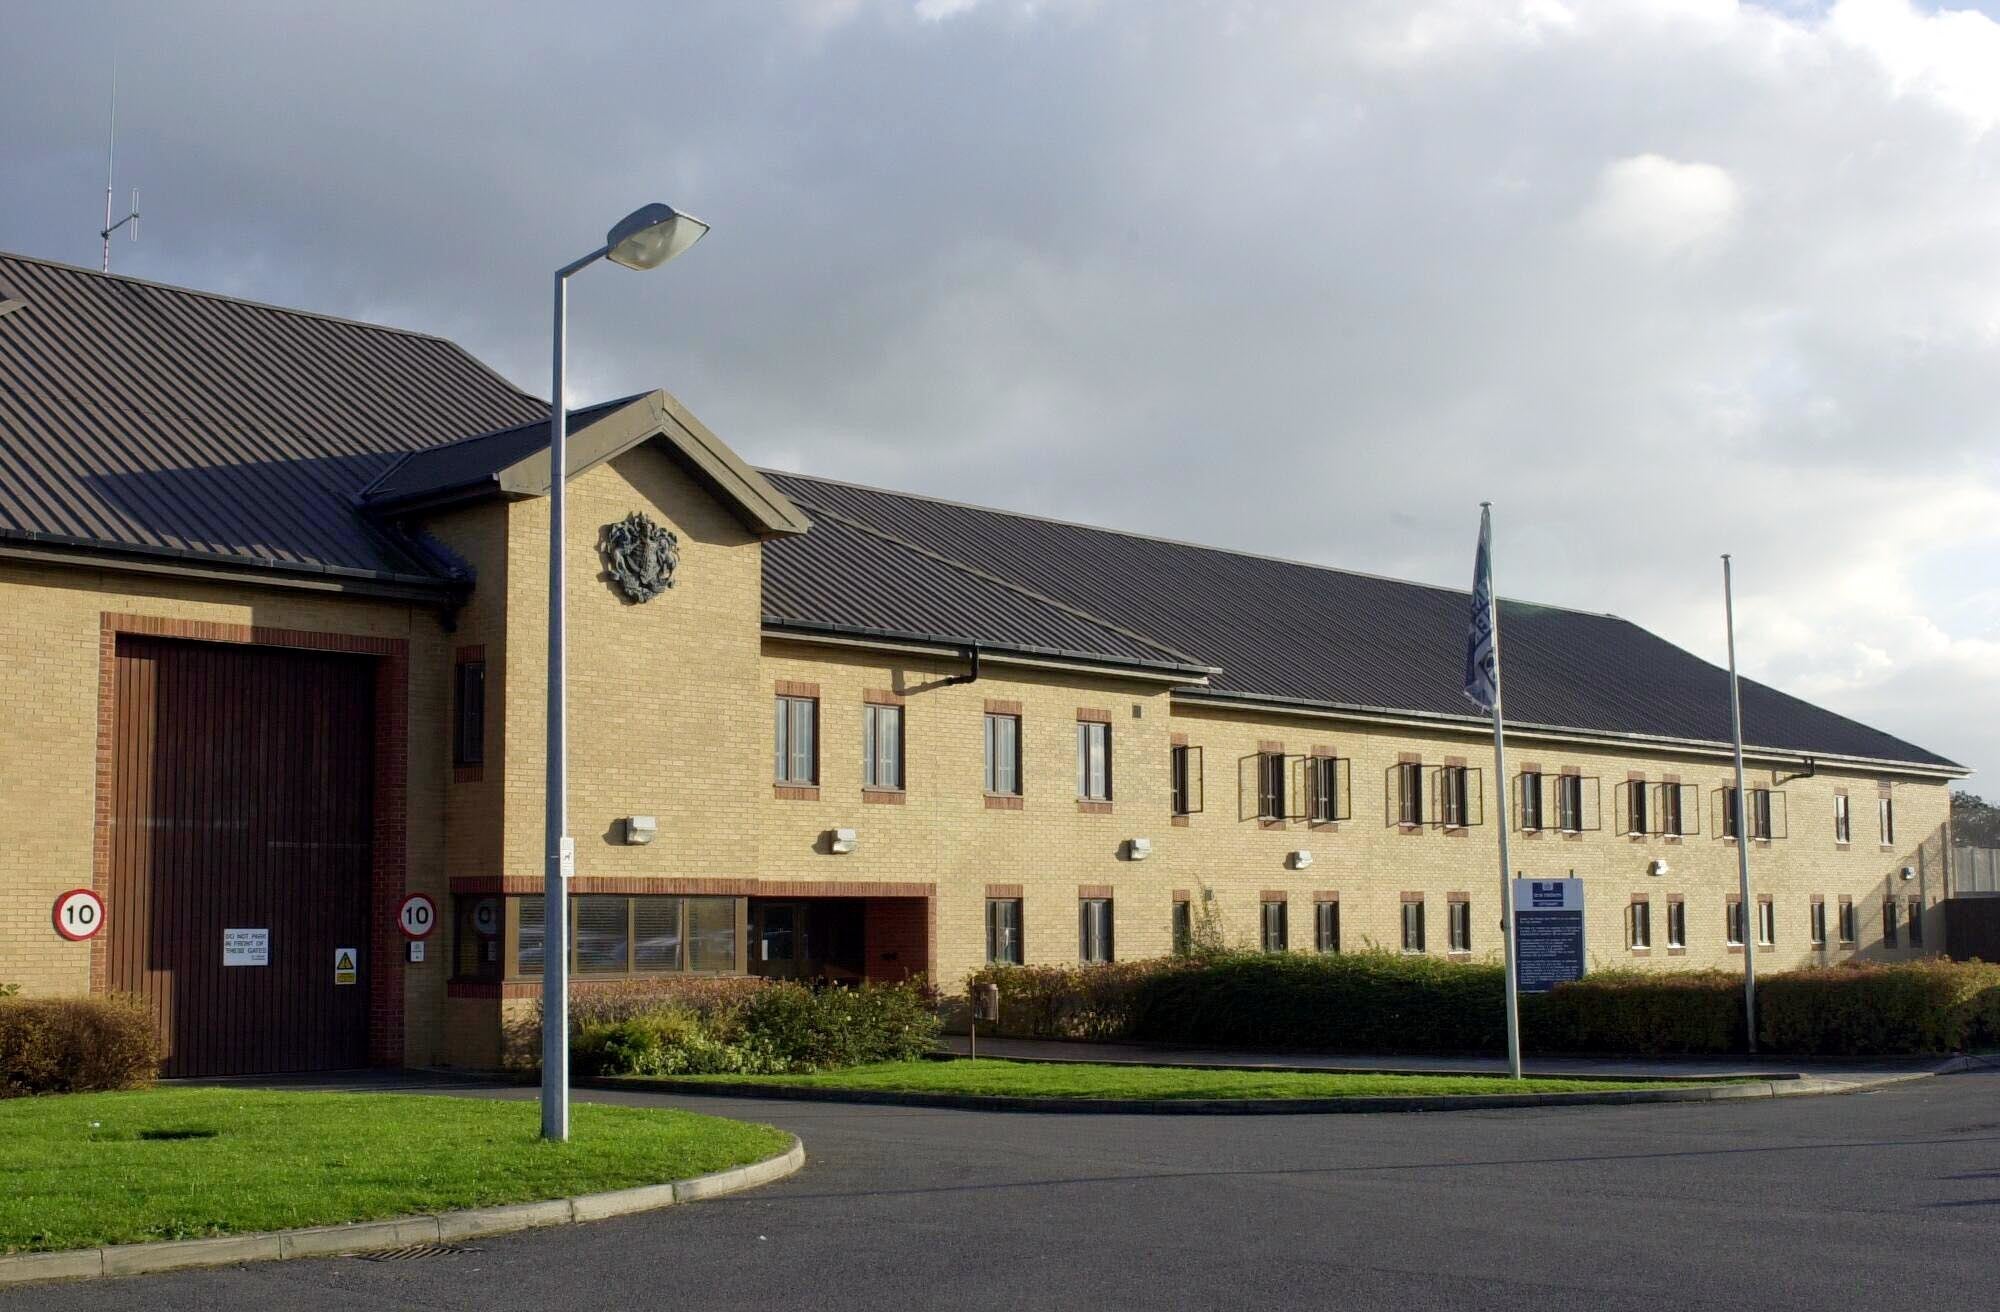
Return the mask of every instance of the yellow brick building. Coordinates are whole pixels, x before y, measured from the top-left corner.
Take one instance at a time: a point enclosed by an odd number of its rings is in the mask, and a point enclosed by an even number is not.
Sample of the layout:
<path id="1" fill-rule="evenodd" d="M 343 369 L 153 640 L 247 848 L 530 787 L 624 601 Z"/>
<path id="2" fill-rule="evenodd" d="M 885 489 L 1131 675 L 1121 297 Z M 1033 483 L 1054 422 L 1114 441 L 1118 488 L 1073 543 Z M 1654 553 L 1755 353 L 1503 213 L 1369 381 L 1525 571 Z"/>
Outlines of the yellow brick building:
<path id="1" fill-rule="evenodd" d="M 950 991 L 984 961 L 1152 957 L 1194 934 L 1290 952 L 1382 947 L 1479 959 L 1498 955 L 1497 828 L 1508 813 L 1518 871 L 1583 879 L 1595 965 L 1730 965 L 1749 941 L 1767 967 L 1943 951 L 1950 760 L 1756 684 L 1745 684 L 1753 914 L 1739 915 L 1724 674 L 1616 617 L 1507 603 L 1502 613 L 1511 723 L 1508 779 L 1495 779 L 1488 729 L 1457 695 L 1465 594 L 750 468 L 669 395 L 651 392 L 573 415 L 568 562 L 572 969 L 583 990 L 660 972 L 752 973 L 848 980 L 929 976 Z M 0 255 L 0 780 L 15 838 L 0 854 L 0 979 L 37 994 L 129 988 L 153 1003 L 174 1074 L 384 1063 L 493 1065 L 538 989 L 541 942 L 548 460 L 543 406 L 438 339 Z M 53 908 L 80 889 L 104 907 L 97 933 L 65 935 Z M 399 918 L 414 895 L 437 914 L 415 949 Z"/>

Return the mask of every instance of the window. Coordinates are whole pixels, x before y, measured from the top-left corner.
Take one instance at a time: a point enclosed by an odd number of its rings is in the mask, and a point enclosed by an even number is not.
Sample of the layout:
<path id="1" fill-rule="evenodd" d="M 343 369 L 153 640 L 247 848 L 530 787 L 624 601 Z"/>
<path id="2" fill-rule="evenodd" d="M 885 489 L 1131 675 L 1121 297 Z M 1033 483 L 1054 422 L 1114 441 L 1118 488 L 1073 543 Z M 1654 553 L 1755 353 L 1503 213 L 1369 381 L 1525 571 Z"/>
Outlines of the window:
<path id="1" fill-rule="evenodd" d="M 1771 946 L 1775 944 L 1775 910 L 1774 903 L 1770 896 L 1766 895 L 1759 898 L 1757 925 L 1757 941 L 1760 946 Z"/>
<path id="2" fill-rule="evenodd" d="M 1666 835 L 1682 835 L 1688 832 L 1683 801 L 1683 784 L 1669 782 L 1659 785 L 1658 797 L 1657 832 Z"/>
<path id="3" fill-rule="evenodd" d="M 1735 838 L 1738 833 L 1738 792 L 1733 788 L 1722 789 L 1721 830 L 1724 838 Z"/>
<path id="4" fill-rule="evenodd" d="M 1078 797 L 1084 801 L 1110 801 L 1112 796 L 1111 757 L 1111 725 L 1102 722 L 1080 721 L 1077 726 Z"/>
<path id="5" fill-rule="evenodd" d="M 483 766 L 485 714 L 486 662 L 482 660 L 461 662 L 455 667 L 453 755 L 454 765 L 460 767 Z"/>
<path id="6" fill-rule="evenodd" d="M 1768 788 L 1751 789 L 1750 834 L 1753 839 L 1769 840 L 1773 837 L 1772 816 L 1772 792 Z"/>
<path id="7" fill-rule="evenodd" d="M 1310 797 L 1309 819 L 1314 823 L 1333 823 L 1343 818 L 1343 810 L 1339 802 L 1339 759 L 1329 756 L 1314 756 L 1307 761 L 1307 774 Z"/>
<path id="8" fill-rule="evenodd" d="M 1340 906 L 1338 901 L 1325 900 L 1315 903 L 1315 950 L 1320 953 L 1337 953 L 1340 949 Z"/>
<path id="9" fill-rule="evenodd" d="M 675 973 L 733 973 L 743 968 L 739 956 L 744 899 L 725 897 L 582 895 L 570 899 L 570 963 L 576 976 L 616 976 Z M 513 975 L 538 975 L 543 967 L 545 944 L 545 900 L 540 894 L 509 898 Z"/>
<path id="10" fill-rule="evenodd" d="M 1809 929 L 1811 946 L 1823 949 L 1827 944 L 1827 932 L 1826 909 L 1823 897 L 1813 896 L 1810 906 L 1810 922 Z"/>
<path id="11" fill-rule="evenodd" d="M 1191 904 L 1186 898 L 1177 898 L 1173 904 L 1172 917 L 1172 936 L 1173 952 L 1177 955 L 1186 956 L 1192 952 L 1192 919 Z"/>
<path id="12" fill-rule="evenodd" d="M 1894 828 L 1893 801 L 1889 796 L 1878 797 L 1878 820 L 1880 836 L 1880 845 L 1889 846 L 1895 842 Z"/>
<path id="13" fill-rule="evenodd" d="M 1562 775 L 1557 778 L 1557 828 L 1566 833 L 1580 832 L 1583 827 L 1583 779 L 1576 775 Z"/>
<path id="14" fill-rule="evenodd" d="M 1019 965 L 1023 963 L 1022 942 L 1022 901 L 1017 898 L 989 898 L 986 903 L 987 931 L 986 959 L 989 963 Z"/>
<path id="15" fill-rule="evenodd" d="M 1648 900 L 1635 900 L 1628 906 L 1627 921 L 1627 934 L 1628 948 L 1635 951 L 1651 950 L 1651 927 L 1650 904 Z"/>
<path id="16" fill-rule="evenodd" d="M 1413 898 L 1407 894 L 1402 904 L 1402 950 L 1407 953 L 1421 953 L 1425 951 L 1424 934 L 1424 904 L 1420 897 Z"/>
<path id="17" fill-rule="evenodd" d="M 1643 835 L 1648 833 L 1647 785 L 1643 781 L 1635 780 L 1627 783 L 1625 787 L 1627 798 L 1626 834 L 1631 835 Z"/>
<path id="18" fill-rule="evenodd" d="M 1676 897 L 1670 899 L 1667 905 L 1666 927 L 1667 947 L 1671 950 L 1686 950 L 1686 922 L 1684 901 Z"/>
<path id="19" fill-rule="evenodd" d="M 1102 963 L 1114 960 L 1113 927 L 1113 902 L 1107 898 L 1085 898 L 1080 900 L 1080 960 L 1086 963 Z"/>
<path id="20" fill-rule="evenodd" d="M 898 791 L 904 787 L 903 750 L 903 707 L 870 703 L 863 706 L 863 787 Z"/>
<path id="21" fill-rule="evenodd" d="M 1441 768 L 1439 778 L 1439 803 L 1441 824 L 1449 829 L 1467 826 L 1469 815 L 1468 769 L 1463 766 L 1446 766 Z"/>
<path id="22" fill-rule="evenodd" d="M 1448 936 L 1449 950 L 1454 953 L 1464 954 L 1471 952 L 1471 920 L 1469 899 L 1453 898 L 1448 903 Z"/>
<path id="23" fill-rule="evenodd" d="M 1261 945 L 1264 952 L 1281 952 L 1288 949 L 1288 930 L 1287 919 L 1288 905 L 1285 901 L 1267 900 L 1261 904 Z"/>
<path id="24" fill-rule="evenodd" d="M 1282 820 L 1286 818 L 1286 757 L 1280 752 L 1260 752 L 1258 756 L 1258 819 L 1263 820 Z"/>
<path id="25" fill-rule="evenodd" d="M 502 949 L 502 902 L 497 896 L 458 894 L 453 898 L 453 947 L 452 970 L 453 978 L 459 980 L 499 981 L 503 976 Z"/>
<path id="26" fill-rule="evenodd" d="M 818 783 L 817 728 L 819 702 L 812 698 L 781 696 L 775 700 L 774 777 L 776 783 L 799 786 L 812 786 Z"/>
<path id="27" fill-rule="evenodd" d="M 1422 800 L 1422 766 L 1415 762 L 1402 762 L 1395 767 L 1398 803 L 1396 811 L 1397 823 L 1403 826 L 1420 826 L 1424 819 Z"/>
<path id="28" fill-rule="evenodd" d="M 1899 941 L 1898 906 L 1893 896 L 1884 898 L 1883 907 L 1883 942 L 1886 947 L 1898 947 Z"/>
<path id="29" fill-rule="evenodd" d="M 1739 898 L 1732 896 L 1727 899 L 1726 912 L 1726 943 L 1733 947 L 1741 947 L 1745 944 L 1744 930 L 1743 908 Z"/>
<path id="30" fill-rule="evenodd" d="M 1538 831 L 1543 827 L 1542 810 L 1542 775 L 1538 772 L 1524 772 L 1520 776 L 1520 828 L 1524 831 Z"/>
<path id="31" fill-rule="evenodd" d="M 984 790 L 988 795 L 1017 796 L 1022 793 L 1019 763 L 1021 722 L 1017 715 L 988 713 L 984 718 Z"/>
<path id="32" fill-rule="evenodd" d="M 1854 905 L 1850 897 L 1842 896 L 1839 900 L 1837 925 L 1839 942 L 1844 946 L 1852 946 L 1856 941 L 1857 923 Z"/>
<path id="33" fill-rule="evenodd" d="M 1200 748 L 1181 744 L 1171 748 L 1171 813 L 1175 816 L 1187 816 L 1202 810 L 1202 760 Z"/>
<path id="34" fill-rule="evenodd" d="M 1908 941 L 1912 947 L 1921 946 L 1924 941 L 1923 906 L 1920 896 L 1911 895 L 1908 900 L 1907 907 Z"/>
<path id="35" fill-rule="evenodd" d="M 1834 835 L 1836 843 L 1844 845 L 1851 841 L 1851 825 L 1848 796 L 1844 793 L 1835 794 L 1833 801 L 1834 811 Z"/>
<path id="36" fill-rule="evenodd" d="M 1776 794 L 1769 788 L 1754 788 L 1749 790 L 1749 837 L 1754 840 L 1766 841 L 1782 836 L 1778 827 L 1774 827 L 1774 814 L 1781 815 L 1782 794 Z M 1726 838 L 1736 838 L 1739 828 L 1739 798 L 1736 788 L 1719 789 L 1722 835 Z"/>

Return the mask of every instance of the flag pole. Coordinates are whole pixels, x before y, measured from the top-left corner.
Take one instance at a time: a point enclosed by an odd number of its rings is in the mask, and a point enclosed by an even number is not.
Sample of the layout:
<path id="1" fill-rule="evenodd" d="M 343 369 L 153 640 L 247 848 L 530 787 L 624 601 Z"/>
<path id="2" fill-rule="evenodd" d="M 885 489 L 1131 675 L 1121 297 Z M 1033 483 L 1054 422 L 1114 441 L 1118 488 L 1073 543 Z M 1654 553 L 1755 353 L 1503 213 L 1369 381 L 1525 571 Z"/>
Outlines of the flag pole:
<path id="1" fill-rule="evenodd" d="M 1490 502 L 1481 502 L 1480 570 L 1483 577 L 1475 580 L 1475 598 L 1483 582 L 1486 630 L 1489 636 L 1492 695 L 1491 707 L 1497 796 L 1499 803 L 1499 844 L 1501 927 L 1504 947 L 1506 1026 L 1510 1077 L 1519 1079 L 1523 1077 L 1518 1005 L 1518 977 L 1514 938 L 1509 832 L 1511 825 L 1511 799 L 1506 773 L 1497 596 L 1492 583 L 1490 517 Z M 1475 672 L 1468 669 L 1469 682 Z"/>
<path id="2" fill-rule="evenodd" d="M 1757 1054 L 1756 986 L 1754 958 L 1757 930 L 1755 926 L 1749 868 L 1750 818 L 1745 779 L 1743 734 L 1734 635 L 1731 557 L 1726 553 L 1721 556 L 1723 564 L 1734 756 L 1735 824 L 1739 871 L 1739 910 L 1744 962 L 1744 1000 L 1748 1053 Z"/>

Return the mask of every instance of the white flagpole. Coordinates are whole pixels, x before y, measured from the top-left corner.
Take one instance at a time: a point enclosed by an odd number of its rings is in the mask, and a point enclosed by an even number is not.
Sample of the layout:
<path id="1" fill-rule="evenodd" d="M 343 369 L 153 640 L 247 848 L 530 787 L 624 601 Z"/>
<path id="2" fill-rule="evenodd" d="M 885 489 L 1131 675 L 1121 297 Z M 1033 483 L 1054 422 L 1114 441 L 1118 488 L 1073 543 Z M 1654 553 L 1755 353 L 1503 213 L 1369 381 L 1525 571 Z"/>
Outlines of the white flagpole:
<path id="1" fill-rule="evenodd" d="M 1745 780 L 1743 735 L 1734 636 L 1731 556 L 1725 553 L 1722 558 L 1724 568 L 1725 598 L 1734 756 L 1735 802 L 1735 823 L 1739 870 L 1739 902 L 1744 959 L 1744 998 L 1748 1051 L 1754 1055 L 1757 1051 L 1756 989 L 1754 955 L 1757 939 L 1756 909 L 1752 899 L 1749 866 L 1749 854 L 1751 822 Z"/>
<path id="2" fill-rule="evenodd" d="M 1513 917 L 1509 832 L 1511 825 L 1511 800 L 1506 771 L 1501 684 L 1500 639 L 1497 598 L 1492 579 L 1490 516 L 1490 503 L 1482 502 L 1481 539 L 1485 549 L 1488 626 L 1491 637 L 1494 686 L 1492 712 L 1497 797 L 1499 802 L 1499 844 L 1501 925 L 1504 949 L 1506 1024 L 1510 1076 L 1518 1080 L 1523 1076 L 1518 1007 L 1518 979 L 1512 921 Z"/>

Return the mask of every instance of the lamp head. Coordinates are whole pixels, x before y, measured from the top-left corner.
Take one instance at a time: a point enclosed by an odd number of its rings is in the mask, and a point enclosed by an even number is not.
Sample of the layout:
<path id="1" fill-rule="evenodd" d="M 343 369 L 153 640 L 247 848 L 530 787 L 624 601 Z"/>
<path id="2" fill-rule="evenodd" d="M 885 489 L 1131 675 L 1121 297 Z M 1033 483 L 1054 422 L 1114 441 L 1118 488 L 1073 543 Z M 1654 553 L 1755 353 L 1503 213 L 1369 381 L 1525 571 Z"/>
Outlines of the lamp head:
<path id="1" fill-rule="evenodd" d="M 609 231 L 606 238 L 607 258 L 628 268 L 643 270 L 654 268 L 688 249 L 708 231 L 708 224 L 657 201 L 642 207 L 624 218 Z"/>

